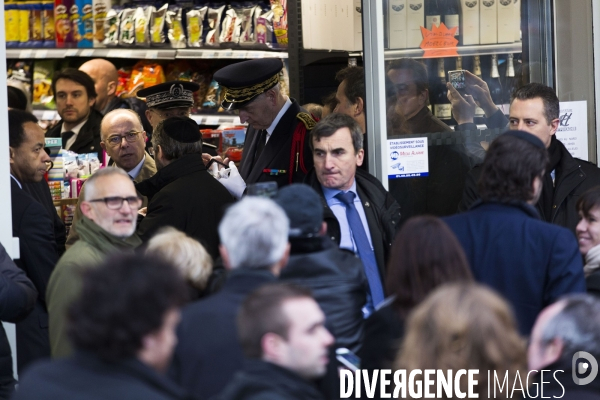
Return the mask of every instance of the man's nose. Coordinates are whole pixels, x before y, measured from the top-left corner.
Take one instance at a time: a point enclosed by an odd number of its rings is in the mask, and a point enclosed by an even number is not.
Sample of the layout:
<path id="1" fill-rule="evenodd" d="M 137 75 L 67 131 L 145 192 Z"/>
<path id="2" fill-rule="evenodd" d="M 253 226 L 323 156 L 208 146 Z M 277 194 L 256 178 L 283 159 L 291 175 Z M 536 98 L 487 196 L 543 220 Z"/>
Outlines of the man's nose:
<path id="1" fill-rule="evenodd" d="M 244 111 L 240 110 L 239 113 L 240 122 L 243 124 L 247 122 L 248 118 L 248 114 Z"/>

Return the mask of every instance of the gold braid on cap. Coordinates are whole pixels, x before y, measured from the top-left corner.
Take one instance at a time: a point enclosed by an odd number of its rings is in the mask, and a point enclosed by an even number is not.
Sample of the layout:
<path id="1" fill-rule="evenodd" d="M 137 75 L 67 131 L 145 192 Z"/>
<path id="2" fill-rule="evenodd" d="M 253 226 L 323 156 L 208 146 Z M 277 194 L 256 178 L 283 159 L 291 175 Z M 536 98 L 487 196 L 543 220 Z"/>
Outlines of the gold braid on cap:
<path id="1" fill-rule="evenodd" d="M 279 82 L 279 71 L 277 74 L 263 82 L 254 85 L 241 88 L 228 88 L 224 86 L 220 86 L 225 90 L 224 101 L 232 103 L 240 103 L 245 102 L 250 100 L 254 97 L 264 92 L 274 86 Z"/>

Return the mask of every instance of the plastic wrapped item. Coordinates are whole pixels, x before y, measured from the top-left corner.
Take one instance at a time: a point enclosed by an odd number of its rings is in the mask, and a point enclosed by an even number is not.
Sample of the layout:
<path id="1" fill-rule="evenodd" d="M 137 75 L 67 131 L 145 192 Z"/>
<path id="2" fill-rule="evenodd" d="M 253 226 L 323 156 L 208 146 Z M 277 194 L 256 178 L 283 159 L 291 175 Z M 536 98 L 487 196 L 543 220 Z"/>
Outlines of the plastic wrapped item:
<path id="1" fill-rule="evenodd" d="M 193 109 L 198 110 L 202 108 L 204 99 L 205 99 L 211 80 L 211 74 L 207 72 L 203 73 L 199 72 L 193 72 L 191 77 L 191 81 L 199 84 L 200 86 L 199 90 L 194 93 L 194 104 Z"/>
<path id="2" fill-rule="evenodd" d="M 9 61 L 7 71 L 7 79 L 8 83 L 15 82 L 14 86 L 19 87 L 26 93 L 30 93 L 33 80 L 33 61 L 24 61 L 18 60 L 16 61 Z"/>
<path id="3" fill-rule="evenodd" d="M 105 47 L 104 41 L 106 37 L 105 32 L 105 23 L 107 16 L 107 14 L 111 7 L 111 0 L 93 0 L 93 47 Z"/>
<path id="4" fill-rule="evenodd" d="M 121 67 L 118 71 L 118 81 L 117 88 L 115 93 L 117 97 L 122 97 L 120 96 L 126 97 L 127 92 L 129 83 L 132 73 L 132 69 L 129 67 Z"/>
<path id="5" fill-rule="evenodd" d="M 135 42 L 135 21 L 134 17 L 136 9 L 131 8 L 126 8 L 121 11 L 120 16 L 120 22 L 119 39 L 118 44 L 122 46 L 132 46 Z"/>
<path id="6" fill-rule="evenodd" d="M 238 15 L 236 10 L 230 6 L 225 10 L 225 15 L 223 19 L 221 31 L 219 39 L 221 44 L 226 43 L 238 43 L 241 31 L 241 19 Z"/>
<path id="7" fill-rule="evenodd" d="M 76 4 L 79 9 L 79 20 L 77 25 L 73 24 L 73 28 L 77 29 L 78 37 L 78 47 L 83 48 L 89 48 L 93 47 L 93 30 L 94 26 L 93 11 L 92 0 L 76 0 Z"/>
<path id="8" fill-rule="evenodd" d="M 135 97 L 138 90 L 156 85 L 165 82 L 165 76 L 161 65 L 150 61 L 142 60 L 133 67 L 130 79 L 128 84 L 126 97 Z"/>
<path id="9" fill-rule="evenodd" d="M 238 14 L 239 16 L 241 13 L 241 32 L 239 40 L 239 44 L 243 46 L 251 46 L 256 44 L 256 31 L 257 21 L 261 14 L 261 10 L 259 6 L 243 7 Z"/>
<path id="10" fill-rule="evenodd" d="M 220 104 L 219 100 L 220 92 L 220 86 L 216 80 L 212 80 L 209 86 L 205 99 L 203 103 L 203 108 L 218 108 L 219 104 Z"/>
<path id="11" fill-rule="evenodd" d="M 282 48 L 287 48 L 288 44 L 288 32 L 287 9 L 287 0 L 270 0 L 271 4 L 271 9 L 273 12 L 274 17 L 273 20 L 273 26 L 276 39 L 278 46 Z"/>
<path id="12" fill-rule="evenodd" d="M 148 6 L 144 7 L 137 7 L 135 11 L 134 19 L 135 29 L 135 42 L 136 46 L 144 47 L 148 47 L 150 44 L 150 19 L 151 15 L 154 10 L 154 6 Z"/>
<path id="13" fill-rule="evenodd" d="M 202 47 L 203 26 L 205 17 L 208 10 L 208 7 L 205 6 L 192 9 L 186 13 L 187 35 L 187 41 L 188 47 Z"/>
<path id="14" fill-rule="evenodd" d="M 204 42 L 205 46 L 214 47 L 220 47 L 220 32 L 225 6 L 221 6 L 216 8 L 209 7 L 207 11 L 207 15 L 205 19 L 204 32 L 206 32 L 206 36 L 204 38 Z"/>
<path id="15" fill-rule="evenodd" d="M 186 40 L 183 25 L 183 11 L 181 7 L 175 6 L 170 6 L 167 11 L 166 16 L 166 22 L 168 30 L 168 36 L 171 48 L 186 48 Z"/>
<path id="16" fill-rule="evenodd" d="M 274 32 L 273 23 L 274 14 L 273 11 L 269 11 L 261 15 L 257 20 L 256 32 L 257 40 L 257 44 L 265 47 L 272 48 L 277 47 L 277 45 Z"/>
<path id="17" fill-rule="evenodd" d="M 43 47 L 52 48 L 56 46 L 55 24 L 54 9 L 54 1 L 44 1 L 42 4 L 42 21 L 43 43 Z"/>
<path id="18" fill-rule="evenodd" d="M 69 151 L 65 151 L 62 156 L 63 160 L 64 178 L 65 181 L 70 181 L 78 178 L 79 169 L 78 165 L 77 154 Z M 63 148 L 67 145 L 63 142 L 62 146 Z"/>
<path id="19" fill-rule="evenodd" d="M 152 46 L 157 46 L 161 47 L 166 45 L 166 37 L 164 31 L 167 9 L 168 11 L 168 4 L 165 4 L 157 10 L 155 9 L 151 12 L 150 27 L 151 32 L 150 35 L 150 42 Z"/>
<path id="20" fill-rule="evenodd" d="M 33 69 L 33 96 L 32 103 L 34 106 L 39 105 L 49 108 L 54 108 L 54 97 L 51 88 L 51 84 L 54 71 L 54 60 L 43 60 L 41 61 L 35 61 Z"/>
<path id="21" fill-rule="evenodd" d="M 89 158 L 88 154 L 78 154 L 77 157 L 77 177 L 80 178 L 86 178 L 90 176 L 91 175 Z"/>
<path id="22" fill-rule="evenodd" d="M 104 24 L 104 35 L 105 33 L 104 45 L 107 47 L 116 47 L 119 43 L 119 32 L 121 12 L 120 8 L 113 7 L 107 12 Z"/>
<path id="23" fill-rule="evenodd" d="M 100 169 L 101 164 L 97 153 L 88 153 L 89 166 L 90 170 L 90 175 L 93 175 L 96 171 Z"/>

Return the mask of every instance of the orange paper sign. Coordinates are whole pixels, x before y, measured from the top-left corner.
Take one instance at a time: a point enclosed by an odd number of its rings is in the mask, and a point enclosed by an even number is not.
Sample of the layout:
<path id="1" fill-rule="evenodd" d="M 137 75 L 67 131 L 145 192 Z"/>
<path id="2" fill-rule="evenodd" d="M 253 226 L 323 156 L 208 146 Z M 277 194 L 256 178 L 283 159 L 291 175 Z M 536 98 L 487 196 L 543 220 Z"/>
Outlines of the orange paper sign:
<path id="1" fill-rule="evenodd" d="M 457 49 L 458 40 L 454 36 L 458 27 L 454 27 L 449 29 L 442 22 L 439 27 L 434 24 L 431 31 L 423 27 L 420 27 L 423 36 L 423 40 L 420 46 L 425 51 L 423 57 L 424 58 L 432 58 L 441 57 L 458 56 Z"/>

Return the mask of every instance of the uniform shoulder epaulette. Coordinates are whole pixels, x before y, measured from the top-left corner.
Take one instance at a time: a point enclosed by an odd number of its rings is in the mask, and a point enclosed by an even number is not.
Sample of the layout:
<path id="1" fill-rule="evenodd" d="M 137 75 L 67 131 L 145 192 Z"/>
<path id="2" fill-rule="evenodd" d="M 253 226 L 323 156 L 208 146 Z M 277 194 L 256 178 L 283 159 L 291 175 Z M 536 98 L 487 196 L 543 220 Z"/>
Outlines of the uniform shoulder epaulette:
<path id="1" fill-rule="evenodd" d="M 298 119 L 302 121 L 305 126 L 307 130 L 312 130 L 316 124 L 317 122 L 312 116 L 311 114 L 305 112 L 301 112 L 296 115 Z"/>

